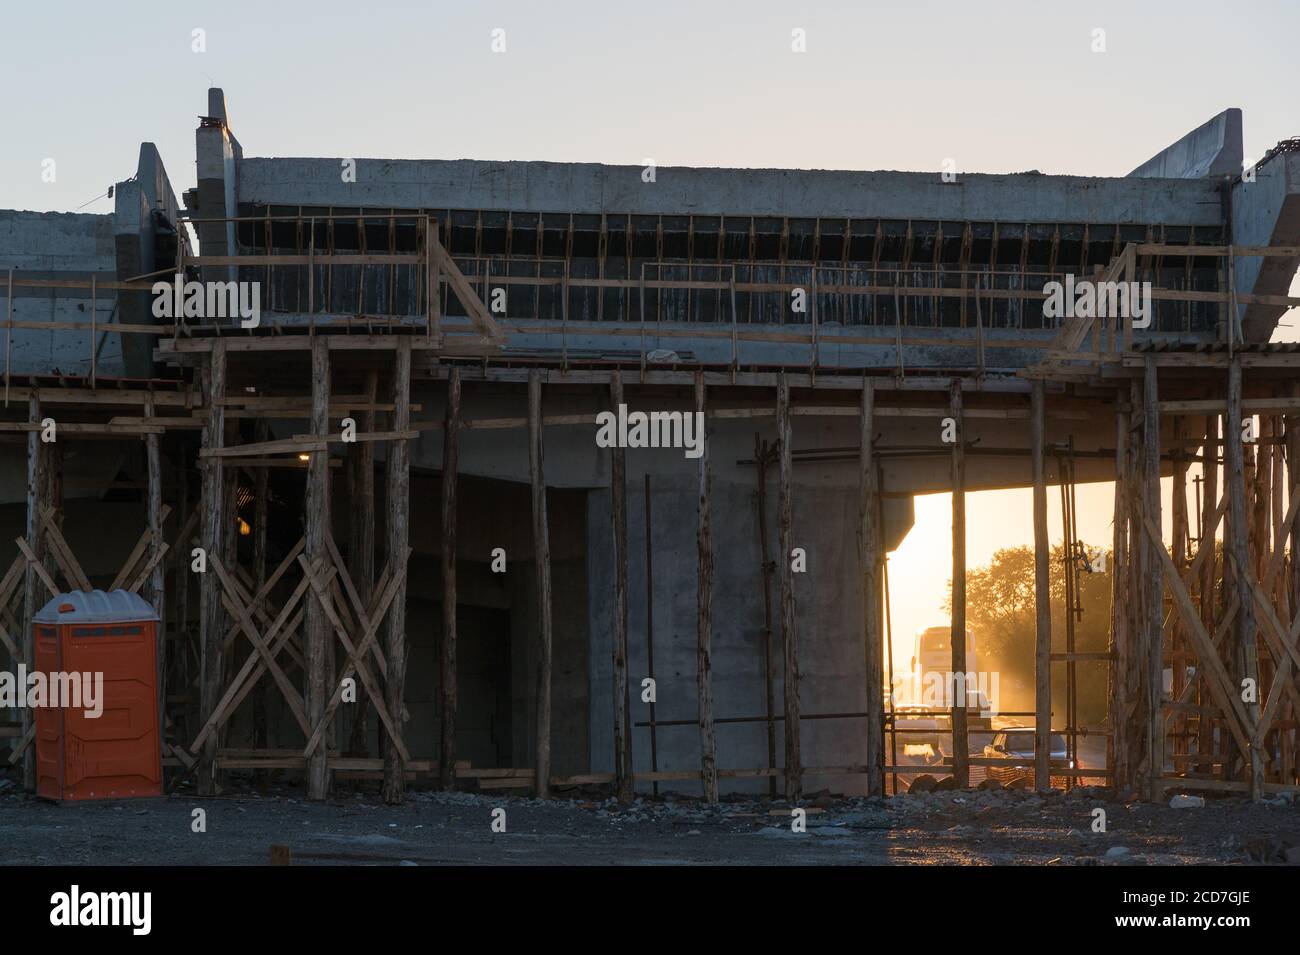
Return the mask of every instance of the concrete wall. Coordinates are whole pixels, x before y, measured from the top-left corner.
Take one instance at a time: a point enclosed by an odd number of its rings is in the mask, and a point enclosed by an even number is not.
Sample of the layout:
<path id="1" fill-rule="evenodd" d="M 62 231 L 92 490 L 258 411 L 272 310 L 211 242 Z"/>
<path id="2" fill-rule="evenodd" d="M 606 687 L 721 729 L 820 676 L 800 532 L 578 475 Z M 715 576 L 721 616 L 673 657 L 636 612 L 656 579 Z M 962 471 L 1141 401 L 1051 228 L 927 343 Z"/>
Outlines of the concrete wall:
<path id="1" fill-rule="evenodd" d="M 1234 244 L 1248 246 L 1300 246 L 1300 154 L 1289 152 L 1280 154 L 1254 169 L 1254 181 L 1235 182 L 1232 192 L 1232 230 Z M 1288 257 L 1240 257 L 1235 260 L 1236 285 L 1239 292 L 1287 296 L 1300 259 Z M 1245 305 L 1239 307 L 1246 339 L 1252 341 L 1268 341 L 1279 319 L 1286 310 L 1283 306 Z"/>
<path id="2" fill-rule="evenodd" d="M 114 281 L 116 277 L 116 248 L 112 215 L 31 212 L 0 210 L 0 308 L 4 305 L 5 274 L 11 269 L 24 271 L 24 278 L 65 279 Z M 13 328 L 9 369 L 15 375 L 62 373 L 71 376 L 89 376 L 91 368 L 91 331 L 58 329 L 59 323 L 92 321 L 91 289 L 80 289 L 15 288 L 12 313 L 14 321 L 50 323 L 51 331 Z M 124 377 L 125 371 L 119 336 L 99 334 L 97 370 L 102 377 Z M 116 293 L 106 289 L 95 294 L 93 310 L 97 324 L 116 321 Z M 4 361 L 7 337 L 0 334 L 0 364 Z"/>
<path id="3" fill-rule="evenodd" d="M 612 712 L 613 555 L 609 452 L 595 446 L 595 425 L 547 427 L 545 438 L 555 582 L 555 746 L 557 774 L 585 762 L 593 772 L 612 772 Z M 647 600 L 653 605 L 658 720 L 696 719 L 696 464 L 677 449 L 628 449 L 629 672 L 634 722 L 648 719 L 648 706 L 640 701 L 640 680 L 648 675 Z M 795 463 L 793 504 L 794 545 L 807 549 L 808 571 L 795 580 L 801 643 L 801 703 L 804 713 L 860 711 L 866 703 L 856 540 L 858 485 L 856 460 Z M 709 426 L 715 583 L 713 648 L 715 716 L 755 716 L 764 713 L 763 612 L 753 449 L 754 433 L 775 440 L 775 418 L 715 419 Z M 515 649 L 515 765 L 532 765 L 532 743 L 517 728 L 531 725 L 535 630 L 528 506 L 517 498 L 528 478 L 526 432 L 522 429 L 461 432 L 460 473 L 495 478 L 490 497 L 480 490 L 460 503 L 460 560 L 483 561 L 498 542 L 512 555 L 507 584 L 512 627 L 521 629 Z M 948 490 L 948 456 L 939 438 L 941 410 L 932 419 L 880 418 L 879 447 L 933 443 L 934 456 L 885 459 L 886 545 L 892 550 L 911 527 L 911 492 Z M 985 448 L 1020 448 L 1026 457 L 972 456 L 967 460 L 970 487 L 1024 485 L 1030 478 L 1024 421 L 969 419 L 965 436 Z M 840 765 L 864 759 L 863 720 L 805 721 L 802 738 L 805 766 Z M 723 769 L 766 765 L 764 723 L 718 725 L 718 759 Z M 466 418 L 524 416 L 526 400 L 520 387 L 472 382 L 463 386 L 462 413 Z M 794 448 L 857 447 L 856 419 L 795 417 Z M 699 732 L 690 725 L 658 729 L 659 769 L 694 770 L 699 762 Z M 545 389 L 544 414 L 591 413 L 608 405 L 602 390 Z M 436 551 L 436 498 L 423 491 L 412 520 L 412 542 L 422 554 Z M 1113 424 L 1083 418 L 1069 422 L 1079 452 L 1095 451 L 1113 440 Z M 412 450 L 412 467 L 433 472 L 441 466 L 441 432 L 424 430 Z M 439 385 L 415 388 L 420 420 L 441 420 L 444 389 Z M 779 596 L 775 579 L 772 593 L 777 713 L 782 711 Z M 778 560 L 776 474 L 771 472 L 768 490 L 769 556 Z M 862 784 L 858 777 L 810 777 L 806 786 L 856 792 Z M 686 409 L 689 400 L 671 396 L 660 399 L 633 398 L 631 409 Z M 650 769 L 649 729 L 637 728 L 633 740 L 636 769 Z M 1079 459 L 1079 479 L 1110 477 L 1111 460 Z M 651 569 L 646 560 L 645 475 L 651 482 Z M 765 781 L 724 781 L 723 791 L 758 791 Z M 561 488 L 581 492 L 582 511 L 565 510 Z M 947 578 L 946 558 L 937 558 L 935 574 Z M 698 791 L 698 784 L 672 784 L 679 791 Z M 950 542 L 935 541 L 936 553 L 946 554 Z"/>
<path id="4" fill-rule="evenodd" d="M 1216 115 L 1157 154 L 1128 175 L 1133 178 L 1219 179 L 1224 176 L 1236 176 L 1241 172 L 1243 159 L 1242 111 L 1238 108 L 1229 108 Z"/>

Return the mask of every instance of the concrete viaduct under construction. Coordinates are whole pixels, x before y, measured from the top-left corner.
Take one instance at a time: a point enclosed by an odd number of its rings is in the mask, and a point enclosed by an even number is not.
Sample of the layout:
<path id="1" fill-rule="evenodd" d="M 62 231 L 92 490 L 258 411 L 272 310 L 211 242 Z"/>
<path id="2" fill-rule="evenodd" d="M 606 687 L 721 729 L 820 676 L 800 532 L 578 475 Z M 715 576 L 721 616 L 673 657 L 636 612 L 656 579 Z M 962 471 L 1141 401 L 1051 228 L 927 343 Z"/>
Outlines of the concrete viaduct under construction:
<path id="1" fill-rule="evenodd" d="M 937 574 L 952 575 L 952 634 L 966 633 L 966 492 L 1032 486 L 1037 604 L 1034 784 L 1088 778 L 1149 799 L 1179 788 L 1260 794 L 1298 788 L 1296 738 L 1300 694 L 1300 349 L 1273 341 L 1300 258 L 1300 154 L 1289 140 L 1243 172 L 1240 110 L 1223 112 L 1124 178 L 669 168 L 550 163 L 246 157 L 217 88 L 196 131 L 197 187 L 178 199 L 151 144 L 105 216 L 0 211 L 4 400 L 0 421 L 0 658 L 32 661 L 31 617 L 54 593 L 91 588 L 138 590 L 160 613 L 164 765 L 171 785 L 190 778 L 206 794 L 237 770 L 301 773 L 314 800 L 341 780 L 381 779 L 386 800 L 399 802 L 409 781 L 552 794 L 580 785 L 608 785 L 622 798 L 665 785 L 715 801 L 723 791 L 885 793 L 934 768 L 901 764 L 889 678 L 886 558 L 911 528 L 913 495 L 952 491 L 952 541 L 935 542 Z M 1083 653 L 1053 631 L 1047 493 L 1055 485 L 1115 481 L 1109 649 Z M 598 443 L 597 415 L 623 407 L 706 422 L 704 450 Z M 1044 310 L 1055 283 L 1150 290 L 1144 315 Z M 1053 699 L 1051 675 L 1093 663 L 1108 674 L 1109 719 L 1080 726 L 1070 700 Z M 939 770 L 968 786 L 972 770 L 1000 761 L 972 754 L 965 706 L 944 713 L 953 746 Z M 1049 766 L 1048 734 L 1105 736 L 1106 766 Z M 33 720 L 26 709 L 0 726 L 0 748 L 33 785 Z M 1201 473 L 1201 513 L 1186 505 L 1189 469 Z M 967 671 L 965 640 L 951 640 L 953 673 Z"/>

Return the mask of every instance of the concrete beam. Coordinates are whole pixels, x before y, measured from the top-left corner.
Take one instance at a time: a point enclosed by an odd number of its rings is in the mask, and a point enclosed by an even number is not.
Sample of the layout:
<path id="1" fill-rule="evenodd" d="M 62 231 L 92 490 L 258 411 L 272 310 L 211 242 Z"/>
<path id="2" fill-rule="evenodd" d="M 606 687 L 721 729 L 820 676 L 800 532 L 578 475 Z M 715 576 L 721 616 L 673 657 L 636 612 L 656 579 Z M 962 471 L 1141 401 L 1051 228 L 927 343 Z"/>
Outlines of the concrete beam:
<path id="1" fill-rule="evenodd" d="M 1048 176 L 1036 173 L 959 176 L 956 182 L 946 184 L 937 173 L 662 167 L 655 170 L 655 182 L 644 182 L 642 167 L 575 163 L 357 159 L 357 182 L 342 182 L 340 158 L 246 158 L 239 165 L 238 196 L 240 203 L 423 209 L 472 209 L 551 213 L 742 215 L 925 220 L 1218 225 L 1221 218 L 1219 196 L 1213 184 L 1199 181 L 1139 182 L 1131 179 Z"/>

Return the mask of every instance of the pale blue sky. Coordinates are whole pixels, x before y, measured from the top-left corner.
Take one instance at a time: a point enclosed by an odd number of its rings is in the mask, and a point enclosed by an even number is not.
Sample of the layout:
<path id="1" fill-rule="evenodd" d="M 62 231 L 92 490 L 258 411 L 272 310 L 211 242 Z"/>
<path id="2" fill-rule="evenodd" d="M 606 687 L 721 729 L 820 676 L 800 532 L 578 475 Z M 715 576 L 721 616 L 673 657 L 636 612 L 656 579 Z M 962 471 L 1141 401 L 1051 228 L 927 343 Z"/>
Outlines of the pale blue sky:
<path id="1" fill-rule="evenodd" d="M 225 87 L 236 132 L 249 155 L 578 160 L 669 165 L 937 170 L 948 156 L 965 172 L 1022 171 L 1119 176 L 1227 105 L 1244 108 L 1247 157 L 1256 158 L 1278 140 L 1297 133 L 1295 36 L 1300 32 L 1300 5 L 1293 3 L 862 2 L 426 2 L 131 2 L 115 5 L 87 2 L 6 4 L 0 40 L 0 207 L 68 211 L 133 173 L 140 141 L 157 142 L 178 193 L 194 181 L 194 129 L 211 83 Z M 491 30 L 506 30 L 507 53 L 491 53 Z M 57 182 L 41 183 L 41 161 L 57 160 Z M 191 52 L 191 30 L 207 32 L 207 53 Z M 807 32 L 807 53 L 791 52 L 791 30 Z M 1106 30 L 1106 53 L 1091 53 L 1092 29 Z M 110 211 L 107 199 L 86 211 Z"/>

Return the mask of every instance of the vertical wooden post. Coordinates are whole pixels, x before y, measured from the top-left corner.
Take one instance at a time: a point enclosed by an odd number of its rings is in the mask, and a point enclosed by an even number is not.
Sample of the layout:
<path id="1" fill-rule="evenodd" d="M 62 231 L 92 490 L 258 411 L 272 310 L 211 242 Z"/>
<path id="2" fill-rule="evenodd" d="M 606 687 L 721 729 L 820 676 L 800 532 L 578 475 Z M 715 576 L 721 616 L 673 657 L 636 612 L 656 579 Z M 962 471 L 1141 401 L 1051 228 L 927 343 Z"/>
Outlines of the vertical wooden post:
<path id="1" fill-rule="evenodd" d="M 773 653 L 773 622 L 771 600 L 771 576 L 774 568 L 770 559 L 768 544 L 767 505 L 767 469 L 769 461 L 769 445 L 755 432 L 755 452 L 757 487 L 756 495 L 757 527 L 759 540 L 760 574 L 764 612 L 763 651 L 765 694 L 765 717 L 768 759 L 767 767 L 772 770 L 776 770 L 775 717 L 775 663 Z M 769 776 L 769 795 L 775 798 L 777 790 L 776 776 Z"/>
<path id="2" fill-rule="evenodd" d="M 1280 575 L 1290 613 L 1286 623 L 1293 626 L 1296 615 L 1300 615 L 1300 519 L 1292 521 L 1288 529 L 1290 553 L 1289 574 Z M 1289 496 L 1286 503 L 1290 504 L 1300 477 L 1300 415 L 1291 414 L 1284 416 L 1286 474 L 1284 483 Z M 1282 718 L 1291 722 L 1291 728 L 1283 731 L 1284 782 L 1293 783 L 1299 775 L 1297 763 L 1297 732 L 1295 728 L 1296 717 L 1300 714 L 1291 700 L 1283 703 Z M 1300 382 L 1290 384 L 1289 392 L 1291 397 L 1300 397 Z M 1277 545 L 1281 549 L 1283 542 L 1279 541 Z"/>
<path id="3" fill-rule="evenodd" d="M 33 427 L 27 433 L 27 472 L 25 537 L 38 563 L 44 558 L 46 536 L 42 515 L 49 502 L 48 458 L 46 444 L 40 438 L 41 408 L 38 390 L 34 386 L 29 393 L 28 423 Z M 19 640 L 23 664 L 34 668 L 33 618 L 45 601 L 46 591 L 40 580 L 35 563 L 29 562 L 25 568 L 22 630 Z M 23 756 L 23 786 L 35 792 L 36 784 L 35 744 L 27 746 Z M 24 706 L 20 710 L 23 739 L 32 729 L 34 715 L 31 707 Z"/>
<path id="4" fill-rule="evenodd" d="M 1031 389 L 1031 428 L 1033 491 L 1033 519 L 1035 560 L 1035 788 L 1041 792 L 1050 788 L 1051 714 L 1051 659 L 1050 546 L 1048 538 L 1047 498 L 1044 455 L 1045 449 L 1045 383 L 1040 379 L 1035 379 Z"/>
<path id="5" fill-rule="evenodd" d="M 224 640 L 224 619 L 219 581 L 215 572 L 209 567 L 200 579 L 200 725 L 206 724 L 221 694 L 223 684 Z M 226 532 L 224 464 L 221 457 L 212 456 L 201 459 L 202 492 L 201 545 L 208 559 L 222 557 Z M 208 412 L 202 436 L 202 448 L 206 451 L 217 451 L 223 446 L 225 435 L 226 350 L 224 338 L 213 342 L 207 366 L 203 372 L 204 402 Z M 205 741 L 200 758 L 197 784 L 199 795 L 212 795 L 216 792 L 215 763 L 218 734 L 212 733 Z"/>
<path id="6" fill-rule="evenodd" d="M 443 436 L 442 500 L 441 524 L 442 528 L 441 564 L 443 583 L 442 616 L 440 784 L 445 791 L 455 787 L 455 738 L 458 701 L 457 646 L 457 480 L 461 385 L 459 368 L 452 367 L 449 372 Z"/>
<path id="7" fill-rule="evenodd" d="M 159 618 L 155 638 L 156 689 L 160 740 L 166 740 L 165 700 L 166 600 L 164 580 L 164 567 L 159 555 L 163 544 L 162 509 L 162 483 L 160 437 L 156 432 L 145 435 L 146 461 L 146 519 L 151 538 L 148 558 L 155 563 L 149 575 L 147 592 L 150 602 Z M 155 418 L 155 405 L 153 396 L 151 392 L 145 397 L 144 409 L 146 420 Z"/>
<path id="8" fill-rule="evenodd" d="M 388 448 L 386 467 L 386 510 L 387 554 L 391 573 L 395 575 L 407 568 L 409 533 L 409 448 L 406 439 L 398 438 Z M 399 735 L 404 733 L 405 713 L 404 693 L 407 662 L 406 633 L 405 629 L 407 581 L 403 579 L 395 594 L 388 615 L 386 635 L 386 656 L 385 705 Z M 402 432 L 408 430 L 410 422 L 411 341 L 405 337 L 399 341 L 395 354 L 392 387 L 392 430 Z M 398 747 L 389 744 L 384 750 L 384 771 L 383 798 L 387 804 L 397 804 L 403 801 L 405 787 L 404 768 Z"/>
<path id="9" fill-rule="evenodd" d="M 333 638 L 332 629 L 321 600 L 314 589 L 309 590 L 305 621 L 305 652 L 306 664 L 305 703 L 309 724 L 315 727 L 323 716 L 328 697 L 328 644 Z M 315 572 L 319 572 L 329 560 L 326 539 L 330 525 L 329 452 L 326 448 L 311 452 L 307 470 L 304 522 L 305 528 L 304 556 Z M 311 351 L 312 374 L 311 433 L 321 437 L 329 433 L 330 361 L 327 335 L 313 339 Z M 323 801 L 329 790 L 328 745 L 319 745 L 308 758 L 308 799 Z"/>
<path id="10" fill-rule="evenodd" d="M 787 379 L 783 371 L 778 378 L 777 423 L 779 446 L 779 519 L 781 602 L 784 655 L 784 736 L 786 800 L 792 803 L 802 797 L 802 786 L 798 637 L 791 557 L 792 545 L 792 432 Z"/>
<path id="11" fill-rule="evenodd" d="M 1163 590 L 1160 564 L 1154 548 L 1163 546 L 1162 542 L 1152 541 L 1143 533 L 1148 545 L 1143 552 L 1142 572 L 1145 583 L 1143 611 L 1143 654 L 1140 665 L 1146 687 L 1145 695 L 1149 708 L 1147 714 L 1147 783 L 1149 799 L 1158 800 L 1162 795 L 1161 782 L 1164 766 L 1163 677 Z M 1143 516 L 1157 528 L 1161 528 L 1160 464 L 1161 454 L 1157 370 L 1154 358 L 1148 357 L 1145 364 L 1143 384 Z"/>
<path id="12" fill-rule="evenodd" d="M 1234 355 L 1229 365 L 1227 411 L 1224 427 L 1225 453 L 1225 490 L 1228 495 L 1229 536 L 1228 547 L 1234 567 L 1233 574 L 1239 606 L 1237 613 L 1237 656 L 1240 678 L 1255 680 L 1258 687 L 1258 665 L 1256 641 L 1256 618 L 1250 579 L 1251 567 L 1249 559 L 1248 528 L 1245 499 L 1244 452 L 1242 442 L 1242 377 L 1240 357 Z M 1247 755 L 1249 763 L 1249 791 L 1252 799 L 1259 799 L 1263 792 L 1264 774 L 1263 762 L 1257 748 L 1252 745 Z M 1246 704 L 1246 709 L 1253 722 L 1259 719 L 1259 706 L 1257 702 Z"/>
<path id="13" fill-rule="evenodd" d="M 952 516 L 951 652 L 953 677 L 950 688 L 954 695 L 951 712 L 953 752 L 953 778 L 959 788 L 966 788 L 969 784 L 969 746 L 967 726 L 968 683 L 966 677 L 966 557 L 964 433 L 963 400 L 960 379 L 954 379 L 951 384 L 949 413 L 956 426 L 956 436 L 951 455 Z"/>
<path id="14" fill-rule="evenodd" d="M 698 560 L 697 583 L 697 678 L 698 716 L 701 746 L 701 776 L 704 798 L 710 805 L 718 802 L 718 783 L 713 712 L 711 662 L 711 624 L 713 559 L 711 542 L 708 452 L 704 434 L 704 422 L 706 393 L 703 371 L 697 371 L 695 378 L 695 412 L 702 452 L 698 460 L 698 483 L 697 538 Z"/>
<path id="15" fill-rule="evenodd" d="M 1198 550 L 1208 548 L 1202 559 L 1200 574 L 1199 607 L 1200 619 L 1207 633 L 1216 633 L 1217 625 L 1215 594 L 1218 577 L 1218 560 L 1215 550 L 1215 534 L 1212 525 L 1218 504 L 1219 450 L 1219 415 L 1207 415 L 1206 420 L 1205 439 L 1203 447 L 1202 515 L 1201 519 L 1202 537 L 1198 544 Z M 1215 750 L 1213 720 L 1203 710 L 1198 717 L 1198 756 L 1206 756 Z M 1208 707 L 1213 703 L 1204 679 L 1198 685 L 1198 702 L 1203 707 Z M 1198 760 L 1197 769 L 1205 774 L 1212 771 L 1212 762 L 1207 758 Z M 1203 661 L 1200 666 L 1207 666 L 1209 661 Z"/>
<path id="16" fill-rule="evenodd" d="M 882 530 L 878 522 L 879 506 L 878 468 L 873 446 L 874 430 L 874 381 L 864 378 L 861 396 L 860 423 L 858 543 L 862 584 L 862 621 L 865 658 L 864 662 L 866 729 L 866 796 L 884 796 L 884 736 L 882 591 Z"/>
<path id="17" fill-rule="evenodd" d="M 538 610 L 538 669 L 535 723 L 536 727 L 535 791 L 539 798 L 549 798 L 551 758 L 552 623 L 550 551 L 543 455 L 543 441 L 541 411 L 542 391 L 540 370 L 534 369 L 529 372 L 528 387 L 529 459 L 532 496 L 533 531 Z"/>
<path id="18" fill-rule="evenodd" d="M 1112 604 L 1110 646 L 1112 657 L 1110 672 L 1110 721 L 1112 729 L 1111 756 L 1114 789 L 1123 797 L 1132 791 L 1131 746 L 1129 716 L 1132 700 L 1128 677 L 1131 668 L 1130 589 L 1130 565 L 1132 558 L 1130 531 L 1130 412 L 1117 409 L 1124 403 L 1124 396 L 1117 391 L 1115 481 L 1113 501 L 1112 578 Z"/>
<path id="19" fill-rule="evenodd" d="M 253 567 L 253 574 L 256 585 L 256 591 L 260 591 L 266 580 L 267 542 L 267 525 L 269 517 L 269 473 L 267 467 L 257 467 L 254 471 Z M 255 748 L 268 746 L 268 730 L 266 704 L 266 680 L 259 680 L 253 687 L 253 740 Z M 259 443 L 270 439 L 269 423 L 263 418 L 258 418 L 254 430 L 254 440 Z M 265 778 L 265 774 L 259 774 L 259 778 Z"/>
<path id="20" fill-rule="evenodd" d="M 353 442 L 350 451 L 349 486 L 350 511 L 349 534 L 349 571 L 360 599 L 368 607 L 372 599 L 375 575 L 375 514 L 374 441 Z M 367 694 L 361 694 L 352 708 L 354 714 L 350 729 L 348 752 L 360 755 L 368 753 L 368 719 L 370 704 Z M 375 430 L 375 406 L 378 394 L 378 369 L 372 367 L 366 373 L 365 399 L 369 407 L 360 415 L 359 430 L 369 433 Z"/>
<path id="21" fill-rule="evenodd" d="M 613 662 L 614 765 L 617 797 L 622 802 L 631 801 L 633 793 L 630 707 L 628 681 L 628 570 L 626 461 L 624 448 L 616 442 L 611 448 L 611 500 L 614 555 L 614 619 Z M 611 373 L 610 394 L 612 409 L 616 415 L 624 402 L 621 373 L 616 369 Z"/>
<path id="22" fill-rule="evenodd" d="M 1187 461 L 1183 454 L 1184 420 L 1183 416 L 1174 416 L 1172 423 L 1175 454 L 1171 501 L 1172 539 L 1171 557 L 1180 574 L 1184 573 L 1188 562 L 1190 530 L 1187 502 L 1186 478 L 1188 469 Z M 1170 627 L 1171 697 L 1179 700 L 1186 684 L 1187 652 L 1183 624 L 1175 611 Z M 1172 719 L 1173 739 L 1173 752 L 1176 757 L 1187 754 L 1186 716 L 1181 712 L 1175 712 Z M 1182 771 L 1187 764 L 1183 762 L 1175 762 L 1175 771 Z M 1163 714 L 1156 724 L 1160 728 L 1165 725 Z"/>

